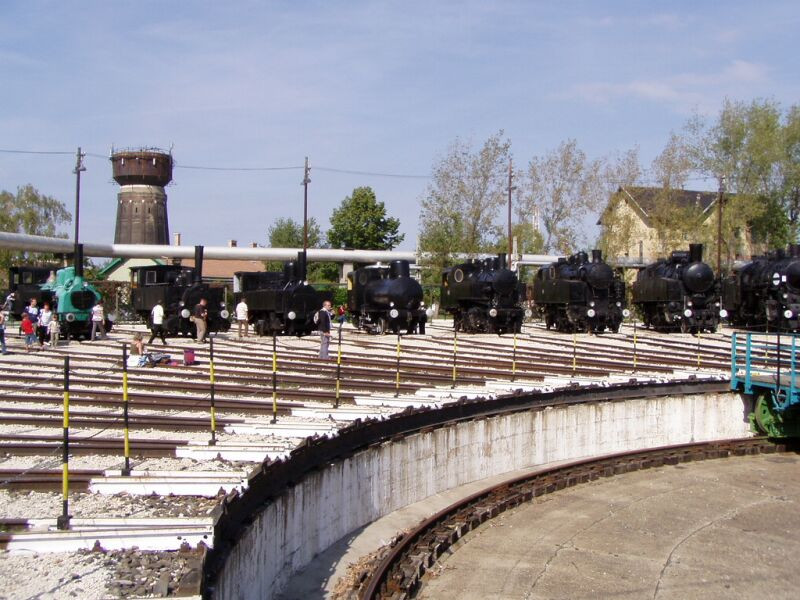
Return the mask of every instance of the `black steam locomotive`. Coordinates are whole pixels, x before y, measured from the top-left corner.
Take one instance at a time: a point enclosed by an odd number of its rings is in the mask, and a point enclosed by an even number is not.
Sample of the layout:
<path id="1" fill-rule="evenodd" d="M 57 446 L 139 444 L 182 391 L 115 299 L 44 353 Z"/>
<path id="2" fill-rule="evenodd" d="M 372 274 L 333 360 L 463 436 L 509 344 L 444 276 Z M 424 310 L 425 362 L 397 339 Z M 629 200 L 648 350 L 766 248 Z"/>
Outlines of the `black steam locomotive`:
<path id="1" fill-rule="evenodd" d="M 394 260 L 386 267 L 374 266 L 361 268 L 347 274 L 348 298 L 348 309 L 355 327 L 377 334 L 383 334 L 389 332 L 398 333 L 404 329 L 408 333 L 416 332 L 421 319 L 428 318 L 422 303 L 423 291 L 421 285 L 415 279 L 411 278 L 409 262 L 404 260 Z"/>
<path id="2" fill-rule="evenodd" d="M 284 263 L 282 272 L 235 272 L 234 277 L 234 300 L 237 304 L 243 297 L 248 305 L 248 320 L 258 335 L 303 335 L 311 333 L 317 327 L 313 319 L 314 315 L 322 306 L 323 300 L 331 300 L 331 293 L 318 291 L 306 282 L 305 255 L 299 251 L 297 261 L 288 261 Z"/>
<path id="3" fill-rule="evenodd" d="M 725 311 L 720 308 L 719 291 L 712 268 L 702 260 L 703 244 L 690 244 L 689 251 L 674 251 L 668 259 L 660 259 L 639 272 L 632 289 L 632 301 L 640 309 L 645 326 L 664 331 L 696 332 L 704 330 L 715 332 L 721 316 L 726 316 Z"/>
<path id="4" fill-rule="evenodd" d="M 535 277 L 533 288 L 533 300 L 548 329 L 555 327 L 558 331 L 571 332 L 581 331 L 600 333 L 607 328 L 614 332 L 618 331 L 623 318 L 629 315 L 626 305 L 624 282 L 602 258 L 601 250 L 593 250 L 591 262 L 586 252 L 581 252 L 539 269 Z"/>
<path id="5" fill-rule="evenodd" d="M 202 282 L 203 254 L 203 246 L 195 246 L 195 264 L 194 268 L 177 265 L 156 265 L 131 268 L 132 287 L 131 300 L 135 312 L 150 325 L 152 308 L 161 300 L 164 310 L 164 319 L 163 326 L 168 336 L 196 336 L 196 327 L 190 319 L 194 308 L 203 297 L 207 300 L 208 324 L 208 332 L 224 332 L 230 329 L 229 313 L 225 306 L 223 289 L 214 287 Z"/>
<path id="6" fill-rule="evenodd" d="M 506 268 L 504 255 L 481 260 L 477 259 L 445 269 L 442 274 L 441 293 L 441 307 L 454 316 L 454 330 L 472 333 L 505 333 L 521 331 L 524 311 L 521 305 L 521 297 L 524 293 L 524 286 L 519 282 L 517 274 Z"/>
<path id="7" fill-rule="evenodd" d="M 779 249 L 764 256 L 755 257 L 749 262 L 735 268 L 733 273 L 722 281 L 722 303 L 727 312 L 730 323 L 735 326 L 757 329 L 762 328 L 792 330 L 800 329 L 800 244 L 791 244 L 787 251 Z"/>

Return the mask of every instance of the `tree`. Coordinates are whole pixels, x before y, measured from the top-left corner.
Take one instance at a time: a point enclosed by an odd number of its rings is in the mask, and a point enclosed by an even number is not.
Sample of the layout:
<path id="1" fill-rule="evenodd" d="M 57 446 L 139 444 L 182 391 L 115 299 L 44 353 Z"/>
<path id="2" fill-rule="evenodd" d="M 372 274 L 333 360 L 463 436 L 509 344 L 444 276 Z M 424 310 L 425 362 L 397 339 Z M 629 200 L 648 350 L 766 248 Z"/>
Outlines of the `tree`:
<path id="1" fill-rule="evenodd" d="M 59 231 L 61 226 L 71 222 L 71 216 L 64 204 L 52 197 L 41 194 L 29 184 L 18 188 L 16 194 L 5 191 L 0 191 L 0 230 L 4 231 L 34 235 L 67 237 Z M 10 250 L 0 250 L 0 280 L 7 284 L 6 280 L 8 269 L 11 265 L 21 263 L 34 264 L 49 262 L 42 255 Z"/>
<path id="2" fill-rule="evenodd" d="M 491 250 L 501 231 L 496 223 L 499 207 L 505 203 L 505 191 L 511 143 L 501 130 L 486 140 L 480 149 L 475 150 L 471 144 L 458 138 L 453 142 L 447 152 L 433 167 L 432 179 L 421 201 L 419 240 L 419 249 L 428 254 L 422 262 L 433 268 L 425 275 L 438 281 L 440 270 L 449 264 L 453 252 L 478 253 Z"/>
<path id="3" fill-rule="evenodd" d="M 526 193 L 523 200 L 528 212 L 532 212 L 534 206 L 538 206 L 544 228 L 544 250 L 549 253 L 555 251 L 570 254 L 582 241 L 581 228 L 583 220 L 589 212 L 598 210 L 605 198 L 601 179 L 603 162 L 598 160 L 589 161 L 584 152 L 579 149 L 574 139 L 564 142 L 544 156 L 532 158 L 528 166 Z"/>
<path id="4" fill-rule="evenodd" d="M 385 204 L 377 201 L 375 193 L 371 187 L 358 187 L 353 190 L 352 195 L 345 198 L 338 208 L 334 210 L 330 220 L 331 226 L 327 233 L 328 243 L 333 248 L 386 250 L 390 250 L 403 241 L 404 235 L 398 233 L 400 222 L 397 218 L 387 218 Z"/>
<path id="5" fill-rule="evenodd" d="M 268 229 L 268 243 L 271 248 L 303 248 L 303 224 L 297 222 L 290 218 L 278 218 Z M 308 264 L 308 280 L 314 282 L 338 281 L 338 266 L 334 263 L 321 263 L 316 262 Z M 312 216 L 308 221 L 308 248 L 323 248 L 321 228 Z M 281 271 L 283 262 L 278 261 L 265 261 L 265 266 L 268 271 Z"/>

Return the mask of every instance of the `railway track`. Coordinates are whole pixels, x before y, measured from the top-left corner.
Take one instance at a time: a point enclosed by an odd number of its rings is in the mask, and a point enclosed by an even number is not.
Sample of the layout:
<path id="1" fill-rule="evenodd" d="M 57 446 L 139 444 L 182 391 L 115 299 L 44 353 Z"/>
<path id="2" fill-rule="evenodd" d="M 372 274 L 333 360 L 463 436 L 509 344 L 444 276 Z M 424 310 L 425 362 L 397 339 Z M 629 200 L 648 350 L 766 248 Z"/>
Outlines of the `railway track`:
<path id="1" fill-rule="evenodd" d="M 669 446 L 571 462 L 560 466 L 530 473 L 488 488 L 467 497 L 435 514 L 398 539 L 360 587 L 358 596 L 363 600 L 401 600 L 414 597 L 421 585 L 424 575 L 451 546 L 470 531 L 507 510 L 546 494 L 600 478 L 645 469 L 699 460 L 792 450 L 796 451 L 797 447 L 774 443 L 764 438 L 748 438 Z"/>

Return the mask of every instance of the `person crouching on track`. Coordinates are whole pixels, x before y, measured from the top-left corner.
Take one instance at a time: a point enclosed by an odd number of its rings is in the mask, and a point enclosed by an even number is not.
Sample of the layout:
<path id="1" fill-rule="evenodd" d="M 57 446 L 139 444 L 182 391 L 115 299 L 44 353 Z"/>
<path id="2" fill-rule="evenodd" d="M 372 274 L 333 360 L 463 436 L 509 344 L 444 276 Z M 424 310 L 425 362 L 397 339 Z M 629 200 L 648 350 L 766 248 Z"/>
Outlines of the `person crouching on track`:
<path id="1" fill-rule="evenodd" d="M 27 312 L 22 315 L 21 329 L 23 333 L 25 342 L 26 352 L 30 352 L 31 349 L 36 340 L 35 326 L 31 320 L 30 316 Z"/>
<path id="2" fill-rule="evenodd" d="M 198 304 L 194 308 L 193 316 L 196 329 L 196 343 L 203 343 L 207 342 L 206 336 L 207 334 L 207 320 L 208 316 L 207 305 L 207 300 L 202 297 Z"/>
<path id="3" fill-rule="evenodd" d="M 97 331 L 99 330 L 101 335 L 101 339 L 107 339 L 107 336 L 105 328 L 105 317 L 103 304 L 103 300 L 99 300 L 91 310 L 91 317 L 92 325 L 90 338 L 91 342 L 95 340 Z"/>
<path id="4" fill-rule="evenodd" d="M 319 358 L 326 360 L 328 360 L 329 356 L 328 352 L 331 335 L 331 302 L 327 300 L 323 302 L 323 308 L 319 311 L 317 323 L 320 336 L 320 345 Z"/>
<path id="5" fill-rule="evenodd" d="M 240 301 L 236 306 L 235 310 L 238 327 L 238 339 L 242 338 L 242 330 L 244 327 L 244 337 L 248 337 L 248 327 L 249 309 L 246 300 L 243 296 Z"/>
<path id="6" fill-rule="evenodd" d="M 49 336 L 50 342 L 50 347 L 55 348 L 59 345 L 60 329 L 60 325 L 58 315 L 54 314 L 48 325 L 47 332 Z"/>
<path id="7" fill-rule="evenodd" d="M 158 300 L 156 304 L 151 311 L 151 335 L 148 344 L 152 344 L 153 340 L 157 335 L 161 340 L 166 347 L 167 343 L 165 337 L 165 331 L 163 326 L 164 310 L 162 300 Z"/>

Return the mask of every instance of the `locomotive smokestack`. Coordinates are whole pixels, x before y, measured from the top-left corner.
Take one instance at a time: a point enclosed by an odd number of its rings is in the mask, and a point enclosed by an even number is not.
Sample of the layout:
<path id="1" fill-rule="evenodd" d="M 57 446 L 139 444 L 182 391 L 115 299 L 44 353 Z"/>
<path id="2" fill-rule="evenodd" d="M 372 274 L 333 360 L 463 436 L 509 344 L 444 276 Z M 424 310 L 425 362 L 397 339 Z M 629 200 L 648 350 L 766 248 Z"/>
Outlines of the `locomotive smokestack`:
<path id="1" fill-rule="evenodd" d="M 307 255 L 305 250 L 298 252 L 296 267 L 296 275 L 298 280 L 303 281 L 307 281 Z"/>
<path id="2" fill-rule="evenodd" d="M 200 245 L 195 247 L 195 254 L 194 256 L 195 266 L 194 283 L 202 283 L 203 259 L 204 246 Z"/>
<path id="3" fill-rule="evenodd" d="M 507 254 L 505 253 L 499 253 L 498 256 L 498 268 L 503 269 L 507 268 Z"/>
<path id="4" fill-rule="evenodd" d="M 389 269 L 389 275 L 390 279 L 406 278 L 410 277 L 410 266 L 408 261 L 404 260 L 396 260 L 390 262 Z"/>
<path id="5" fill-rule="evenodd" d="M 702 262 L 703 252 L 703 244 L 694 243 L 689 245 L 689 263 Z"/>
<path id="6" fill-rule="evenodd" d="M 297 280 L 298 276 L 298 264 L 294 261 L 287 261 L 283 263 L 283 271 L 284 279 L 288 282 Z M 302 253 L 298 253 L 298 261 L 300 260 Z"/>
<path id="7" fill-rule="evenodd" d="M 593 263 L 597 263 L 602 262 L 602 251 L 599 249 L 593 249 L 592 252 L 592 261 Z"/>
<path id="8" fill-rule="evenodd" d="M 77 243 L 79 244 L 75 244 L 74 253 L 74 272 L 76 277 L 83 277 L 84 273 L 84 261 L 83 244 Z"/>

